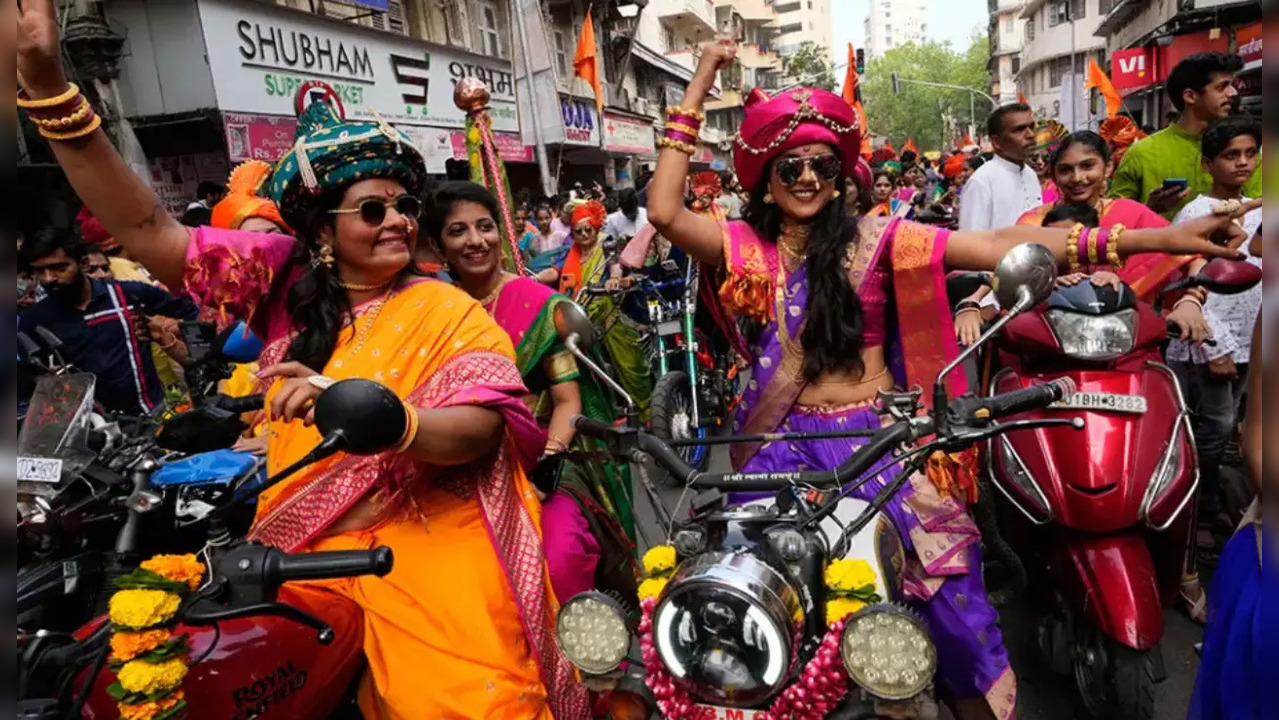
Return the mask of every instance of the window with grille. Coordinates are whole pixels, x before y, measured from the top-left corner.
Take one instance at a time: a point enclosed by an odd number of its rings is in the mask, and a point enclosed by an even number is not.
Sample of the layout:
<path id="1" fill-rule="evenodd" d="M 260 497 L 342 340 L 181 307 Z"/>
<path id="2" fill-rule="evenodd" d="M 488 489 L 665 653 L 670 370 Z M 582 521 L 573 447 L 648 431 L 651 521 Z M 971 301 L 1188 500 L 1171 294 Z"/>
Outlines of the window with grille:
<path id="1" fill-rule="evenodd" d="M 564 78 L 571 77 L 572 73 L 570 49 L 569 48 L 569 41 L 564 31 L 557 28 L 553 33 L 556 67 L 559 77 Z"/>
<path id="2" fill-rule="evenodd" d="M 1004 25 L 1004 29 L 1005 33 L 1011 33 L 1015 31 L 1015 16 L 1009 15 L 1005 17 Z"/>
<path id="3" fill-rule="evenodd" d="M 1021 60 L 1019 55 L 1013 55 L 1011 59 L 1011 71 L 1014 76 L 1020 73 L 1021 69 Z"/>
<path id="4" fill-rule="evenodd" d="M 1072 72 L 1072 58 L 1068 56 L 1056 58 L 1051 64 L 1049 82 L 1049 88 L 1056 88 L 1060 87 L 1064 76 Z"/>
<path id="5" fill-rule="evenodd" d="M 1036 32 L 1036 27 L 1033 16 L 1031 21 L 1025 24 L 1025 38 L 1027 42 L 1032 42 L 1035 40 Z"/>
<path id="6" fill-rule="evenodd" d="M 477 5 L 477 21 L 480 53 L 490 57 L 504 57 L 499 29 L 498 8 L 492 0 L 478 0 Z"/>

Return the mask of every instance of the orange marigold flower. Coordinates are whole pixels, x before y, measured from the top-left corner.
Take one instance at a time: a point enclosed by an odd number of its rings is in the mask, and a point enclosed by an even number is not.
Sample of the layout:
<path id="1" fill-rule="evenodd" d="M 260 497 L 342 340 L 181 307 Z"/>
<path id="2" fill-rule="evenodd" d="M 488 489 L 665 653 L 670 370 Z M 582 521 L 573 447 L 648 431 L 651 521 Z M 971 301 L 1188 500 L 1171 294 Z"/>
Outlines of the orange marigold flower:
<path id="1" fill-rule="evenodd" d="M 157 648 L 168 642 L 171 637 L 171 632 L 167 629 L 157 629 L 139 632 L 117 632 L 112 636 L 110 641 L 113 659 L 120 662 L 126 662 Z"/>
<path id="2" fill-rule="evenodd" d="M 121 720 L 150 720 L 172 709 L 185 699 L 183 690 L 178 690 L 159 700 L 133 704 L 126 704 L 122 703 L 118 705 Z"/>
<path id="3" fill-rule="evenodd" d="M 206 569 L 193 553 L 185 555 L 158 555 L 141 563 L 141 568 L 155 573 L 168 580 L 185 583 L 193 590 L 199 587 Z"/>

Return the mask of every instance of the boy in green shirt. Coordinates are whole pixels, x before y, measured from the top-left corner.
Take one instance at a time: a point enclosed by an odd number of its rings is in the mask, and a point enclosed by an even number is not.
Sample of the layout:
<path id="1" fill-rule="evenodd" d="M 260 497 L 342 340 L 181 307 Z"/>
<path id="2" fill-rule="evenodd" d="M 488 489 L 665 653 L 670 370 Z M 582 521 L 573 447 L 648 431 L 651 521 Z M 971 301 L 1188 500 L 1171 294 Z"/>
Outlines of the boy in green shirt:
<path id="1" fill-rule="evenodd" d="M 1138 200 L 1171 220 L 1188 201 L 1211 189 L 1213 180 L 1201 160 L 1201 140 L 1208 127 L 1230 115 L 1238 92 L 1234 85 L 1235 75 L 1243 69 L 1243 61 L 1238 55 L 1216 52 L 1202 52 L 1186 57 L 1173 68 L 1166 82 L 1166 90 L 1172 103 L 1180 113 L 1178 121 L 1130 147 L 1113 178 L 1110 195 Z M 1244 196 L 1255 197 L 1262 196 L 1262 169 L 1259 163 L 1256 171 L 1243 189 Z M 1187 180 L 1187 186 L 1164 186 L 1165 180 Z"/>

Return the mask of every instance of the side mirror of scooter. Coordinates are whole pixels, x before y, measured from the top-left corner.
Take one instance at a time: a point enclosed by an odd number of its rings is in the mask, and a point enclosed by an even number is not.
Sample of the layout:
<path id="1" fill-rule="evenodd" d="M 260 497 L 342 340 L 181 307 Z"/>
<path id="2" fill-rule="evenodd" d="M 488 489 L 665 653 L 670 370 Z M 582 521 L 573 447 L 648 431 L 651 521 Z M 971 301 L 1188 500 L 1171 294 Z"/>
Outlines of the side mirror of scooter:
<path id="1" fill-rule="evenodd" d="M 1199 273 L 1188 279 L 1190 286 L 1202 287 L 1215 294 L 1232 295 L 1248 291 L 1260 283 L 1264 275 L 1261 268 L 1247 261 L 1229 260 L 1220 258 L 1209 261 Z"/>
<path id="2" fill-rule="evenodd" d="M 575 342 L 577 347 L 584 352 L 589 352 L 594 346 L 597 341 L 597 334 L 593 324 L 584 310 L 574 302 L 561 302 L 555 306 L 554 315 L 554 321 L 558 334 L 562 339 L 567 340 L 571 337 L 576 336 Z"/>

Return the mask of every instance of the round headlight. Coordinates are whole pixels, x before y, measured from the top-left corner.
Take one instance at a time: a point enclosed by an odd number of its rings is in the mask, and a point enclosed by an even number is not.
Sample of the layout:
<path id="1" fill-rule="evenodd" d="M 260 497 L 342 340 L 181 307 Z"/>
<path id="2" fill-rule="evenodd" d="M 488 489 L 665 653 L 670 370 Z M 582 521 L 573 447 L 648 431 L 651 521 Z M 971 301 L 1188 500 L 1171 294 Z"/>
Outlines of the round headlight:
<path id="1" fill-rule="evenodd" d="M 596 675 L 606 674 L 618 668 L 626 656 L 630 646 L 630 635 L 622 609 L 613 599 L 593 591 L 576 595 L 562 606 L 557 618 L 556 634 L 559 647 L 569 661 L 585 673 Z"/>
<path id="2" fill-rule="evenodd" d="M 901 700 L 911 698 L 926 689 L 932 681 L 937 665 L 936 650 L 927 629 L 919 618 L 901 607 L 880 604 L 861 610 L 847 621 L 840 643 L 841 657 L 852 679 L 872 695 L 888 700 Z"/>
<path id="3" fill-rule="evenodd" d="M 654 614 L 654 641 L 661 660 L 676 682 L 704 702 L 733 707 L 751 707 L 766 700 L 783 687 L 794 653 L 795 623 L 802 623 L 804 615 L 796 592 L 780 573 L 750 553 L 707 553 L 685 561 L 671 580 Z"/>

